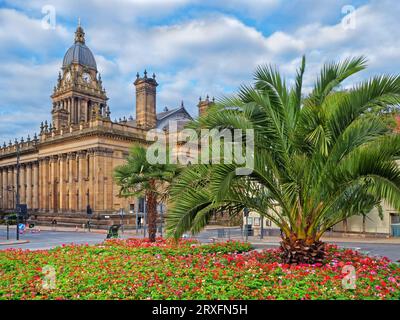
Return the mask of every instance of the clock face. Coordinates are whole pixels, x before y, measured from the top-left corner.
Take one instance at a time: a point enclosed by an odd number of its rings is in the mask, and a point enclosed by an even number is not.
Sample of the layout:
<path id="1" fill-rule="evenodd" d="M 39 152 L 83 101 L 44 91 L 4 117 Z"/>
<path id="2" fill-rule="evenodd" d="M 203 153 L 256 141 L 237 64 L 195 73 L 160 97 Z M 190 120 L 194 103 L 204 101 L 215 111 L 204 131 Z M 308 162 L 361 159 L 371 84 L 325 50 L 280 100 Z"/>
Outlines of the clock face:
<path id="1" fill-rule="evenodd" d="M 66 81 L 69 82 L 71 79 L 71 73 L 69 72 L 67 72 L 65 76 Z"/>
<path id="2" fill-rule="evenodd" d="M 91 77 L 89 73 L 83 73 L 82 77 L 85 82 L 89 83 L 91 81 Z"/>

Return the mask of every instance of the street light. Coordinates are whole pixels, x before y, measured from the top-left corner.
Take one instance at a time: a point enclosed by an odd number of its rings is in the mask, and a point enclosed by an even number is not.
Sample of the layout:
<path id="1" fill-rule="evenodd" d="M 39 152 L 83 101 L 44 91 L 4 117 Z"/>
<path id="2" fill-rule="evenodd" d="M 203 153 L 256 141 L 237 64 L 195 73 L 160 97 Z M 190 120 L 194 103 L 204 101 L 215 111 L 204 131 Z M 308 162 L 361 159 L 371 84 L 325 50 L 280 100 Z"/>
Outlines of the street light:
<path id="1" fill-rule="evenodd" d="M 261 228 L 260 232 L 261 231 L 260 235 L 260 239 L 263 239 L 264 237 L 264 216 L 261 216 L 260 221 L 261 219 Z"/>
<path id="2" fill-rule="evenodd" d="M 146 236 L 146 232 L 147 212 L 146 197 L 144 197 L 143 206 L 143 238 L 147 237 Z"/>
<path id="3" fill-rule="evenodd" d="M 247 243 L 248 240 L 248 231 L 249 233 L 248 222 L 249 210 L 246 206 L 243 210 L 243 211 L 245 218 L 245 237 Z"/>
<path id="4" fill-rule="evenodd" d="M 16 149 L 17 164 L 16 183 L 16 236 L 17 242 L 19 239 L 19 219 L 20 201 L 19 187 L 20 177 L 20 149 L 19 144 L 17 139 L 15 139 Z"/>
<path id="5" fill-rule="evenodd" d="M 124 233 L 124 210 L 122 207 L 120 210 L 121 229 L 122 233 Z"/>
<path id="6" fill-rule="evenodd" d="M 162 239 L 163 236 L 163 203 L 161 203 L 160 206 L 160 235 Z"/>

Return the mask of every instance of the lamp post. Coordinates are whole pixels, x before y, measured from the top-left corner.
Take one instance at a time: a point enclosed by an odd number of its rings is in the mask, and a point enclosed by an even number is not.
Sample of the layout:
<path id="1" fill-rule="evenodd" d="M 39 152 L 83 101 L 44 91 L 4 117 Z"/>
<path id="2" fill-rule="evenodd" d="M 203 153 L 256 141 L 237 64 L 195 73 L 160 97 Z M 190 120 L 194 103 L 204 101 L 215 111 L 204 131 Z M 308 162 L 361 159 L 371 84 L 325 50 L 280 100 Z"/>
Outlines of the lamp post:
<path id="1" fill-rule="evenodd" d="M 134 207 L 134 211 L 136 215 L 136 234 L 138 234 L 138 227 L 139 219 L 138 214 L 139 210 L 139 206 L 138 204 L 136 208 L 136 204 Z"/>
<path id="2" fill-rule="evenodd" d="M 264 216 L 261 216 L 260 221 L 261 219 L 261 226 L 260 230 L 261 228 L 260 232 L 261 231 L 260 235 L 260 239 L 263 239 L 264 237 Z"/>
<path id="3" fill-rule="evenodd" d="M 162 239 L 163 236 L 163 203 L 161 203 L 160 206 L 160 235 Z"/>
<path id="4" fill-rule="evenodd" d="M 19 192 L 20 174 L 20 149 L 19 144 L 17 139 L 15 140 L 16 148 L 17 165 L 16 180 L 16 197 L 15 195 L 16 203 L 16 236 L 17 242 L 19 239 L 19 224 L 20 196 Z"/>
<path id="5" fill-rule="evenodd" d="M 146 197 L 144 198 L 143 209 L 143 238 L 146 238 L 146 232 L 147 214 Z"/>
<path id="6" fill-rule="evenodd" d="M 120 210 L 121 227 L 121 232 L 124 233 L 124 210 L 122 207 Z"/>
<path id="7" fill-rule="evenodd" d="M 246 206 L 243 210 L 243 211 L 245 218 L 245 238 L 246 240 L 244 241 L 248 242 L 248 221 L 249 211 L 247 207 Z"/>

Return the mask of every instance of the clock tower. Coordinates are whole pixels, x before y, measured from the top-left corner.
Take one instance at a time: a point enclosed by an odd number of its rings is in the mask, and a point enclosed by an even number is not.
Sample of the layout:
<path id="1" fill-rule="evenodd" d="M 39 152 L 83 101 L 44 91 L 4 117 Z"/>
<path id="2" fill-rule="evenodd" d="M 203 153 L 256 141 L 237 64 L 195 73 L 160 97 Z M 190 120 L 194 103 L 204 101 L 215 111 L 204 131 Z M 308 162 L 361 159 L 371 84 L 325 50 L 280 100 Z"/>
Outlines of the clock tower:
<path id="1" fill-rule="evenodd" d="M 62 69 L 59 73 L 57 84 L 51 97 L 53 104 L 52 111 L 53 123 L 53 127 L 57 130 L 73 125 L 89 122 L 93 116 L 98 116 L 109 119 L 110 111 L 107 102 L 107 98 L 105 90 L 102 85 L 101 77 L 97 70 L 96 62 L 92 53 L 85 43 L 85 33 L 80 23 L 76 30 L 74 43 L 67 51 L 64 57 Z"/>

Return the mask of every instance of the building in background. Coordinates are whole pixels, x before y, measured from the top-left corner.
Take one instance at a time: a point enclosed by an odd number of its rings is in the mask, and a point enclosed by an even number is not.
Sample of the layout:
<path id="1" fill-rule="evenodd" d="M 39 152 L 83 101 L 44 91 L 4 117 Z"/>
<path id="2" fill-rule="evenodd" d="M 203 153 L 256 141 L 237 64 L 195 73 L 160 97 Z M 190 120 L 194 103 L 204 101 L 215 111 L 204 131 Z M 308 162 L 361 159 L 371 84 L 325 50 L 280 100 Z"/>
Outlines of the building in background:
<path id="1" fill-rule="evenodd" d="M 140 203 L 139 199 L 125 199 L 118 197 L 119 190 L 113 180 L 113 169 L 117 166 L 123 164 L 130 148 L 134 143 L 146 145 L 146 133 L 153 128 L 167 129 L 168 123 L 173 120 L 181 127 L 192 118 L 181 102 L 179 107 L 170 109 L 166 108 L 160 113 L 156 113 L 156 89 L 158 85 L 155 74 L 149 77 L 146 71 L 141 77 L 138 72 L 134 84 L 136 91 L 136 119 L 130 117 L 112 121 L 108 100 L 94 56 L 85 43 L 85 32 L 79 25 L 76 31 L 74 44 L 67 50 L 52 95 L 51 122 L 44 121 L 41 125 L 39 134 L 6 144 L 0 147 L 0 211 L 7 212 L 13 211 L 15 207 L 16 177 L 17 170 L 16 165 L 17 151 L 20 155 L 20 203 L 27 204 L 29 211 L 37 222 L 48 224 L 55 220 L 59 225 L 70 226 L 80 225 L 87 221 L 86 211 L 88 204 L 93 209 L 92 222 L 94 227 L 105 227 L 115 222 L 119 224 L 120 218 L 117 211 L 132 212 L 139 209 Z M 211 102 L 207 99 L 199 102 L 199 111 L 203 112 Z"/>

